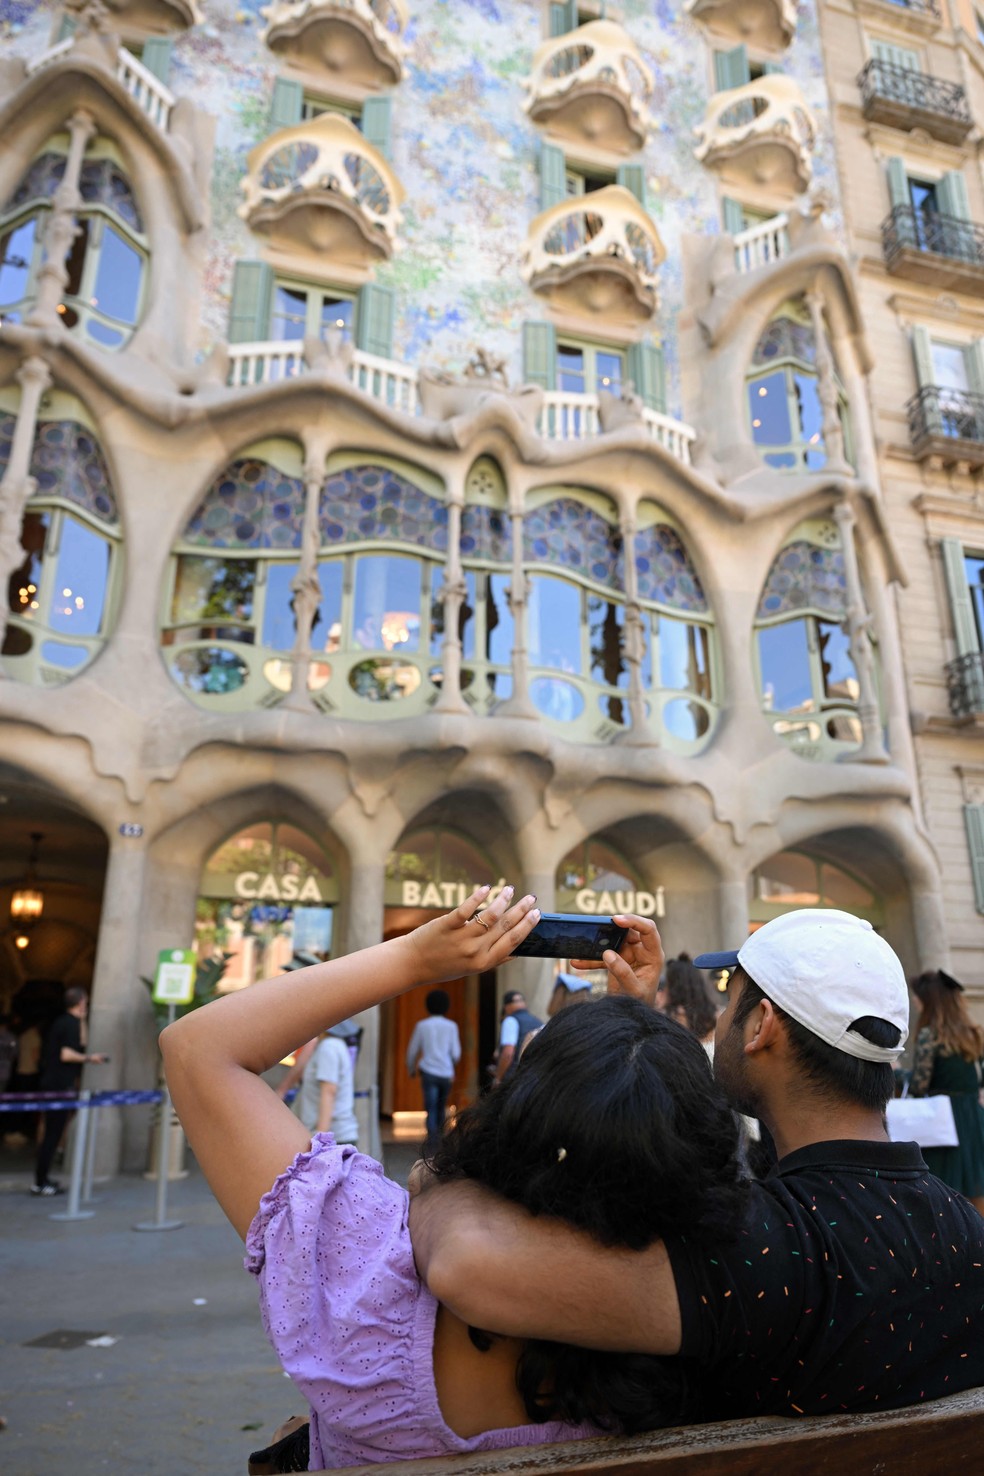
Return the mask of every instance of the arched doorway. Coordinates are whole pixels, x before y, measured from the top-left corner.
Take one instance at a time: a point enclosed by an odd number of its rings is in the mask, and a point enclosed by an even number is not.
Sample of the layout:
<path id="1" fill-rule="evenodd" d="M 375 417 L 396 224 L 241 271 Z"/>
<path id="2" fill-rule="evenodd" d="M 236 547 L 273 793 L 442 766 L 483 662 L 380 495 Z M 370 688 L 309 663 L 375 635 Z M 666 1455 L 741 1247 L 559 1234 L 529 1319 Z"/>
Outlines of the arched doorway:
<path id="1" fill-rule="evenodd" d="M 750 932 L 790 910 L 801 908 L 836 908 L 864 918 L 880 931 L 886 923 L 884 900 L 870 883 L 854 872 L 809 850 L 791 849 L 776 854 L 755 868 L 750 877 L 749 916 Z"/>

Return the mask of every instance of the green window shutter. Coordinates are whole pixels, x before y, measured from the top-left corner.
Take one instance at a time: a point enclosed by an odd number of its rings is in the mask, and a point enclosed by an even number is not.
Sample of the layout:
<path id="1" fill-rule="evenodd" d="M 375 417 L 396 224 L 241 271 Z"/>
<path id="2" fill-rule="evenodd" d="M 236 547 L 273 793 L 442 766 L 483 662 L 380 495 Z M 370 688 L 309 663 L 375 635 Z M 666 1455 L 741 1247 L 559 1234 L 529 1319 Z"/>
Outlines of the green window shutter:
<path id="1" fill-rule="evenodd" d="M 975 905 L 978 912 L 984 913 L 984 805 L 970 805 L 963 807 L 967 832 L 975 897 Z"/>
<path id="2" fill-rule="evenodd" d="M 871 53 L 874 60 L 911 71 L 920 71 L 920 66 L 919 54 L 915 51 L 883 41 L 872 39 L 871 44 Z"/>
<path id="3" fill-rule="evenodd" d="M 979 650 L 976 623 L 966 574 L 964 548 L 958 538 L 942 538 L 940 545 L 954 629 L 957 655 L 961 656 L 975 653 Z"/>
<path id="4" fill-rule="evenodd" d="M 643 166 L 638 164 L 623 164 L 618 167 L 616 177 L 617 183 L 627 189 L 645 208 L 646 202 L 646 189 L 645 170 Z"/>
<path id="5" fill-rule="evenodd" d="M 562 0 L 562 3 L 551 3 L 549 13 L 550 33 L 551 37 L 563 35 L 577 28 L 578 21 L 576 0 Z"/>
<path id="6" fill-rule="evenodd" d="M 921 388 L 933 386 L 935 373 L 933 366 L 931 343 L 928 330 L 920 326 L 915 326 L 912 331 L 912 347 L 917 385 Z"/>
<path id="7" fill-rule="evenodd" d="M 746 228 L 744 208 L 739 201 L 725 197 L 721 201 L 724 230 L 731 235 L 739 234 Z"/>
<path id="8" fill-rule="evenodd" d="M 892 207 L 910 205 L 910 199 L 908 177 L 904 161 L 898 157 L 889 157 L 886 164 L 889 194 Z"/>
<path id="9" fill-rule="evenodd" d="M 768 61 L 763 64 L 763 71 L 764 75 L 781 75 L 784 71 L 783 65 L 779 62 Z"/>
<path id="10" fill-rule="evenodd" d="M 942 213 L 966 221 L 970 221 L 970 209 L 965 180 L 962 171 L 953 171 L 944 175 L 937 187 L 937 195 Z"/>
<path id="11" fill-rule="evenodd" d="M 277 76 L 275 80 L 269 116 L 270 132 L 298 124 L 302 121 L 303 107 L 303 86 L 298 82 Z"/>
<path id="12" fill-rule="evenodd" d="M 377 149 L 385 158 L 389 158 L 391 145 L 391 97 L 366 97 L 362 107 L 362 132 L 365 139 Z"/>
<path id="13" fill-rule="evenodd" d="M 664 413 L 666 404 L 664 363 L 662 346 L 647 340 L 629 346 L 627 354 L 627 368 L 636 390 L 648 408 Z"/>
<path id="14" fill-rule="evenodd" d="M 169 38 L 154 37 L 147 40 L 143 46 L 141 59 L 144 66 L 163 83 L 167 83 L 170 67 L 172 43 Z"/>
<path id="15" fill-rule="evenodd" d="M 750 81 L 750 71 L 747 50 L 743 44 L 729 51 L 714 53 L 714 68 L 716 91 L 729 90 L 740 86 Z"/>
<path id="16" fill-rule="evenodd" d="M 523 324 L 523 382 L 539 385 L 548 392 L 556 388 L 556 334 L 553 324 L 543 321 L 531 321 Z"/>
<path id="17" fill-rule="evenodd" d="M 391 359 L 393 355 L 393 340 L 395 309 L 395 294 L 393 288 L 375 283 L 368 283 L 359 291 L 356 330 L 356 344 L 359 349 L 382 358 Z"/>
<path id="18" fill-rule="evenodd" d="M 229 318 L 228 339 L 230 343 L 266 341 L 269 333 L 269 321 L 273 282 L 272 268 L 265 262 L 239 260 L 234 266 Z"/>
<path id="19" fill-rule="evenodd" d="M 968 388 L 974 394 L 984 397 L 984 340 L 978 339 L 964 349 L 963 354 L 966 370 Z"/>
<path id="20" fill-rule="evenodd" d="M 565 155 L 559 147 L 543 143 L 540 150 L 540 210 L 545 210 L 567 199 Z"/>

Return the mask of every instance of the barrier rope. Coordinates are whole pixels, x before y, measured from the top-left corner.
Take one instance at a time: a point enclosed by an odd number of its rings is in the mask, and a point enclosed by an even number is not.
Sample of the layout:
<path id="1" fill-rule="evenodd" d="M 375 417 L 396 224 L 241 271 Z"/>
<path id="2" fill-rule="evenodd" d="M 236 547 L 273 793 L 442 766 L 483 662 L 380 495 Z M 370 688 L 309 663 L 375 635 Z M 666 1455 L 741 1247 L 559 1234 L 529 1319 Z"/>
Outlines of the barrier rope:
<path id="1" fill-rule="evenodd" d="M 163 1095 L 161 1091 L 117 1091 L 94 1092 L 86 1099 L 82 1099 L 77 1095 L 53 1092 L 44 1093 L 40 1092 L 24 1094 L 8 1093 L 0 1094 L 0 1113 L 5 1112 L 37 1110 L 42 1111 L 72 1110 L 105 1106 L 126 1106 L 160 1102 Z M 360 1090 L 353 1093 L 355 1098 L 365 1098 L 371 1096 L 369 1090 Z M 296 1094 L 296 1090 L 287 1095 L 286 1101 L 291 1101 Z"/>

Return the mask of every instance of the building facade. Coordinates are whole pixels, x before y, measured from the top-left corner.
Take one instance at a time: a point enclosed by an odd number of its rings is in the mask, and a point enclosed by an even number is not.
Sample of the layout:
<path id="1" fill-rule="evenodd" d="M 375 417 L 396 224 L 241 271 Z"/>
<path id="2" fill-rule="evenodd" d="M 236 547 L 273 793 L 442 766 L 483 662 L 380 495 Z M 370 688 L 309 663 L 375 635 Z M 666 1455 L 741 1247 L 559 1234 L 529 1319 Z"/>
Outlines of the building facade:
<path id="1" fill-rule="evenodd" d="M 922 517 L 974 554 L 973 483 L 904 452 L 940 512 L 915 512 L 888 457 L 880 395 L 909 371 L 880 338 L 888 298 L 872 299 L 837 166 L 848 121 L 837 80 L 827 83 L 817 15 L 786 0 L 695 0 L 674 12 L 644 4 L 278 0 L 270 6 L 81 0 L 62 8 L 18 6 L 0 68 L 0 446 L 2 915 L 21 908 L 3 934 L 0 981 L 7 997 L 54 980 L 93 985 L 93 1039 L 113 1056 L 97 1084 L 146 1085 L 156 1066 L 146 978 L 164 947 L 222 959 L 227 989 L 282 968 L 292 951 L 343 952 L 404 931 L 483 880 L 515 879 L 549 910 L 650 912 L 672 951 L 725 944 L 789 905 L 844 905 L 884 930 L 910 969 L 950 964 L 984 995 L 984 961 L 973 848 L 975 726 L 946 720 L 947 604 L 935 611 L 938 668 L 930 659 Z M 526 960 L 453 988 L 465 1046 L 459 1096 L 477 1089 L 507 974 L 545 1004 L 552 971 Z M 358 1073 L 388 1112 L 412 1105 L 400 1062 L 417 1002 L 412 998 L 367 1017 Z M 136 1163 L 147 1129 L 133 1113 L 106 1138 L 108 1159 Z M 927 688 L 926 721 L 912 725 L 913 692 Z M 28 890 L 44 894 L 40 918 L 22 912 Z"/>

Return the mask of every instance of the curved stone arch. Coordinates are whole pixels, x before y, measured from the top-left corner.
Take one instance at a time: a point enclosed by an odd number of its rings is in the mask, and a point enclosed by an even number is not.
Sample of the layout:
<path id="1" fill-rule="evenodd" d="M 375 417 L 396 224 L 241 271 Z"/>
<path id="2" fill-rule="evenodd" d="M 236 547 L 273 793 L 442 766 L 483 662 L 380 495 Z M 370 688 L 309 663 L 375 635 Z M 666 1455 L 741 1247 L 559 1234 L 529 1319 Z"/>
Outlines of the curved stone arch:
<path id="1" fill-rule="evenodd" d="M 868 373 L 875 363 L 868 343 L 859 299 L 849 266 L 839 253 L 833 256 L 828 246 L 810 251 L 800 251 L 770 264 L 769 271 L 740 280 L 744 285 L 714 317 L 710 337 L 713 345 L 727 341 L 734 346 L 735 356 L 745 363 L 750 362 L 754 346 L 784 303 L 802 296 L 813 289 L 819 291 L 825 308 L 840 328 L 857 341 L 857 367 L 861 373 Z"/>
<path id="2" fill-rule="evenodd" d="M 499 875 L 477 878 L 475 884 L 494 883 L 500 878 L 520 886 L 521 854 L 509 816 L 508 800 L 510 783 L 507 764 L 501 763 L 502 773 L 494 779 L 490 776 L 478 781 L 463 776 L 461 781 L 444 790 L 435 781 L 431 797 L 419 795 L 417 807 L 405 819 L 399 835 L 389 847 L 390 851 L 398 849 L 401 840 L 431 829 L 439 829 L 456 835 L 473 846 L 477 852 L 487 857 Z"/>

